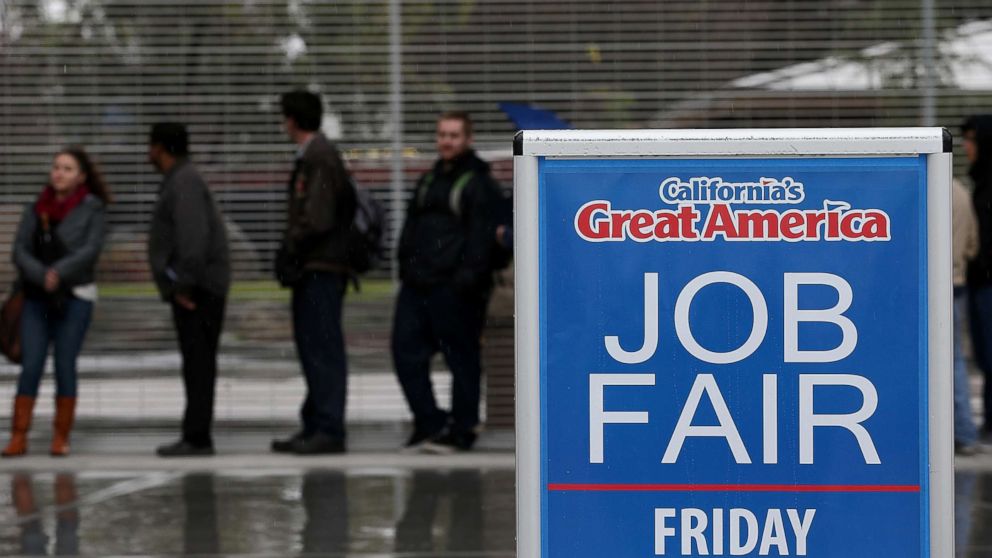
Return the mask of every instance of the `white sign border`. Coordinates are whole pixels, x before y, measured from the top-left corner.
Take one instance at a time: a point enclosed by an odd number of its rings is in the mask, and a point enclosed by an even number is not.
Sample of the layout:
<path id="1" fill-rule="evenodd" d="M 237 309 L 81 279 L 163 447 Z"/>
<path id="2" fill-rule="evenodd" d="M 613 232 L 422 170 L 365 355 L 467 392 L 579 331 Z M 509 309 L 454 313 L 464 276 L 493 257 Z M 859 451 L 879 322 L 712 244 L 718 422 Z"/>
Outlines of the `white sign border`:
<path id="1" fill-rule="evenodd" d="M 954 496 L 951 217 L 951 136 L 945 128 L 837 128 L 831 129 L 661 130 L 580 130 L 519 132 L 514 140 L 514 186 L 516 330 L 516 422 L 517 557 L 526 558 L 542 557 L 541 481 L 542 477 L 540 395 L 539 200 L 538 157 L 578 159 L 731 157 L 736 158 L 798 157 L 927 156 L 927 250 L 928 282 L 929 432 L 930 558 L 954 556 Z"/>

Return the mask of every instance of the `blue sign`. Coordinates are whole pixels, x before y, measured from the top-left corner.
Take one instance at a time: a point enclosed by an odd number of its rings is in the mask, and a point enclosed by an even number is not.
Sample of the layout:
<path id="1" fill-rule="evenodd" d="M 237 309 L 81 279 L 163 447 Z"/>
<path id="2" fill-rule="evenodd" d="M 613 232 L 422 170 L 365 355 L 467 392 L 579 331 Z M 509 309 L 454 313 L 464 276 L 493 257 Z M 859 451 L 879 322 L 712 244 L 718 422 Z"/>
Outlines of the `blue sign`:
<path id="1" fill-rule="evenodd" d="M 740 556 L 897 557 L 929 556 L 927 381 L 927 157 L 664 160 L 539 160 L 540 232 L 541 540 L 544 557 Z"/>

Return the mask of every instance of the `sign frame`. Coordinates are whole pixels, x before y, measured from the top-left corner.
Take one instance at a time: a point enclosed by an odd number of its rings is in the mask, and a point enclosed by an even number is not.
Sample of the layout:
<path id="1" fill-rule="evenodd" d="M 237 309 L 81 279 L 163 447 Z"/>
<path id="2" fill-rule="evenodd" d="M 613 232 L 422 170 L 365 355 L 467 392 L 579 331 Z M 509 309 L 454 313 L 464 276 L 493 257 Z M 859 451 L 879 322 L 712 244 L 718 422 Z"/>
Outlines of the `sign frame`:
<path id="1" fill-rule="evenodd" d="M 926 156 L 927 160 L 926 227 L 928 339 L 929 521 L 930 558 L 954 556 L 954 505 L 951 216 L 952 137 L 944 128 L 834 128 L 826 129 L 658 130 L 589 130 L 521 131 L 513 138 L 514 161 L 516 336 L 516 425 L 517 557 L 543 558 L 542 508 L 542 426 L 541 405 L 540 218 L 539 165 L 541 159 L 720 159 Z"/>

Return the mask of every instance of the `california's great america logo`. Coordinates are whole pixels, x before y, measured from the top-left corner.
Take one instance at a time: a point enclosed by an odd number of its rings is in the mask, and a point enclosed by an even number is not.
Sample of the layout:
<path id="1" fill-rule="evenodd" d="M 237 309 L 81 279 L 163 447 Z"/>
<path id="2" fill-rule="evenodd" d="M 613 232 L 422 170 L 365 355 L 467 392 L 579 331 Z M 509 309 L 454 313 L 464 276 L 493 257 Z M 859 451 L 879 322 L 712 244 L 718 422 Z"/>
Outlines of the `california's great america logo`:
<path id="1" fill-rule="evenodd" d="M 778 209 L 778 205 L 799 204 L 807 198 L 804 184 L 788 177 L 782 179 L 762 178 L 755 182 L 731 183 L 718 178 L 696 177 L 683 181 L 675 176 L 661 181 L 658 194 L 664 204 L 676 208 L 644 209 L 616 209 L 609 200 L 589 201 L 576 212 L 574 226 L 577 234 L 588 242 L 620 242 L 629 240 L 637 242 L 710 241 L 779 241 L 792 242 L 815 241 L 887 241 L 891 239 L 891 223 L 888 213 L 879 209 L 859 209 L 844 201 L 823 200 L 819 207 Z M 734 207 L 747 205 L 772 206 L 772 210 Z"/>

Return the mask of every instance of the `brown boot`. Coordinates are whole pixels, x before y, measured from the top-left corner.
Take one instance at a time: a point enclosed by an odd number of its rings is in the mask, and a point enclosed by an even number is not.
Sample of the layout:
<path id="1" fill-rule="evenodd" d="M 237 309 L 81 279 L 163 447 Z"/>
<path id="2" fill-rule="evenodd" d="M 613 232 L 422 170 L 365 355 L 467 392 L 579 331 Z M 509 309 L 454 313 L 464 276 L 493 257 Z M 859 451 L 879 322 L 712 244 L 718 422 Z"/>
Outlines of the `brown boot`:
<path id="1" fill-rule="evenodd" d="M 68 456 L 70 448 L 69 443 L 69 438 L 73 423 L 76 403 L 76 397 L 68 397 L 60 396 L 56 398 L 56 411 L 53 426 L 53 437 L 51 447 L 51 455 L 57 457 Z"/>
<path id="2" fill-rule="evenodd" d="M 14 400 L 13 415 L 11 419 L 11 425 L 12 433 L 10 442 L 0 455 L 4 457 L 11 457 L 24 455 L 27 450 L 27 437 L 31 422 L 36 397 L 17 395 Z"/>

